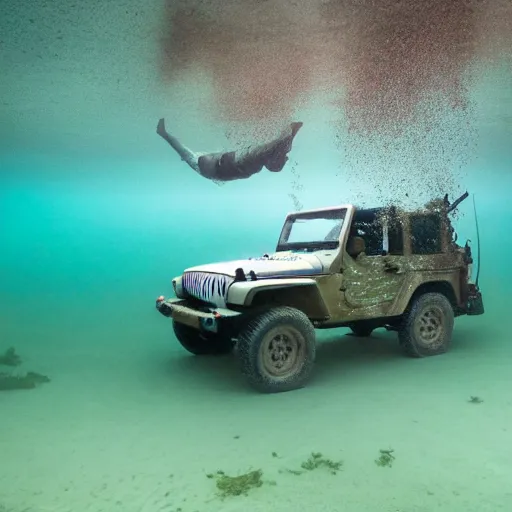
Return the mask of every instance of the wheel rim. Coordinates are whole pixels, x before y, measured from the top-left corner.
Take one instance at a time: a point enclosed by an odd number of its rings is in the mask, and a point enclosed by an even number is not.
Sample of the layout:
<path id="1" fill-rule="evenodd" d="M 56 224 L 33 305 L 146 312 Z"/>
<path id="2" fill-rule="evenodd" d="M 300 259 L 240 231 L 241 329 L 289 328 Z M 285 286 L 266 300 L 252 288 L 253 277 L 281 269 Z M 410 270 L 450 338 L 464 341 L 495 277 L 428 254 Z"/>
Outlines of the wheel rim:
<path id="1" fill-rule="evenodd" d="M 302 363 L 304 354 L 304 339 L 300 332 L 291 327 L 280 326 L 268 332 L 263 341 L 260 347 L 260 358 L 264 371 L 272 377 L 281 378 L 285 377 L 299 368 Z"/>
<path id="2" fill-rule="evenodd" d="M 420 344 L 427 347 L 435 347 L 441 344 L 444 330 L 444 316 L 442 310 L 437 307 L 431 306 L 424 309 L 419 316 L 415 326 L 415 337 Z"/>

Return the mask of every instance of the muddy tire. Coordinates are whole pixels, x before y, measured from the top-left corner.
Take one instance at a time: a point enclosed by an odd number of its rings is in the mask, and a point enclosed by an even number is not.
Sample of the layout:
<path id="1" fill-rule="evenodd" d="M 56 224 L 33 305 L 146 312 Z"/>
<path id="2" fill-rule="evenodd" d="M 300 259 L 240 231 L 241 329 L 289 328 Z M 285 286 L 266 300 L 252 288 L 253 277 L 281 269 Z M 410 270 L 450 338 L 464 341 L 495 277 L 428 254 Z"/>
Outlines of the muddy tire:
<path id="1" fill-rule="evenodd" d="M 235 343 L 228 337 L 224 337 L 214 333 L 203 333 L 194 328 L 178 322 L 173 321 L 173 329 L 176 337 L 182 346 L 189 352 L 195 355 L 221 355 L 230 353 L 233 349 Z"/>
<path id="2" fill-rule="evenodd" d="M 303 387 L 309 379 L 313 369 L 316 353 L 316 339 L 314 327 L 306 315 L 299 310 L 289 307 L 277 307 L 253 317 L 239 334 L 237 343 L 238 355 L 241 365 L 242 372 L 252 387 L 263 393 L 275 393 L 289 391 Z"/>
<path id="3" fill-rule="evenodd" d="M 454 323 L 454 312 L 449 300 L 442 293 L 426 293 L 413 300 L 405 314 L 398 333 L 400 345 L 407 355 L 413 357 L 425 357 L 445 353 L 450 347 Z"/>

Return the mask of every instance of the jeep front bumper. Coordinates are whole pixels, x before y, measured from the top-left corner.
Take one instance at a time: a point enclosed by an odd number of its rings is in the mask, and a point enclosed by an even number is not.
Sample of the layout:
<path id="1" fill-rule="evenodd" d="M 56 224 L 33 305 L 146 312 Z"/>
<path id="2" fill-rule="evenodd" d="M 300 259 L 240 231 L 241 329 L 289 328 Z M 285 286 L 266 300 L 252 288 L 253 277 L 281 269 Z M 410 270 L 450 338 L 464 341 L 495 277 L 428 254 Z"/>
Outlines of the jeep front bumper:
<path id="1" fill-rule="evenodd" d="M 161 296 L 156 301 L 156 309 L 164 316 L 170 318 L 178 322 L 197 329 L 212 332 L 218 332 L 220 324 L 225 320 L 239 316 L 241 313 L 224 308 L 207 308 L 203 311 L 198 310 L 187 305 L 187 300 L 175 298 L 167 299 Z"/>

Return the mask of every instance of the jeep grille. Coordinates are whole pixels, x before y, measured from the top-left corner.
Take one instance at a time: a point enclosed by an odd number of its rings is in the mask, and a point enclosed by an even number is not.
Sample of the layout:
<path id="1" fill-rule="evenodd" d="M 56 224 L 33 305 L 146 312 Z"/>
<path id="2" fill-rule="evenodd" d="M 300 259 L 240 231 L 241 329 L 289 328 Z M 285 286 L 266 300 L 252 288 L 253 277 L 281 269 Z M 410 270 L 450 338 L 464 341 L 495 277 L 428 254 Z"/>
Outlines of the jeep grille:
<path id="1" fill-rule="evenodd" d="M 204 272 L 186 272 L 183 276 L 182 284 L 186 293 L 197 299 L 220 307 L 225 306 L 229 285 L 235 280 L 228 276 L 221 274 L 216 274 Z"/>

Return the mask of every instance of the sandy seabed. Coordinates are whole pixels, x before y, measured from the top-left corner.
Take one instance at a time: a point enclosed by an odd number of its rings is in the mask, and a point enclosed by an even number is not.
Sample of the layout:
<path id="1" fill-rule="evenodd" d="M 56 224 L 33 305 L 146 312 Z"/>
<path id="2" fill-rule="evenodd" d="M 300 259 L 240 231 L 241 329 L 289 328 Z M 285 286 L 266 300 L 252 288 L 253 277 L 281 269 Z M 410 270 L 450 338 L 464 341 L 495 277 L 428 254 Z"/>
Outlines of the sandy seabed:
<path id="1" fill-rule="evenodd" d="M 490 312 L 482 317 L 457 319 L 452 351 L 442 356 L 418 360 L 402 357 L 394 334 L 379 330 L 369 339 L 359 340 L 347 335 L 345 329 L 320 332 L 316 372 L 308 388 L 284 394 L 266 395 L 252 393 L 239 373 L 234 357 L 200 358 L 189 355 L 173 340 L 170 323 L 168 336 L 154 340 L 106 335 L 105 342 L 67 344 L 27 342 L 16 347 L 25 361 L 22 367 L 49 375 L 53 381 L 34 390 L 7 392 L 0 394 L 0 512 L 212 512 L 216 511 L 339 512 L 495 512 L 512 509 L 512 374 L 510 367 L 512 348 L 496 314 Z M 222 499 L 216 495 L 215 481 L 206 477 L 220 469 L 233 476 L 254 469 L 262 469 L 264 484 L 247 495 Z M 344 464 L 336 476 L 321 468 L 296 475 L 288 470 L 297 470 L 313 451 Z M 379 467 L 375 462 L 381 449 L 393 449 L 395 457 L 392 467 Z M 483 403 L 470 403 L 470 396 L 479 396 Z"/>

